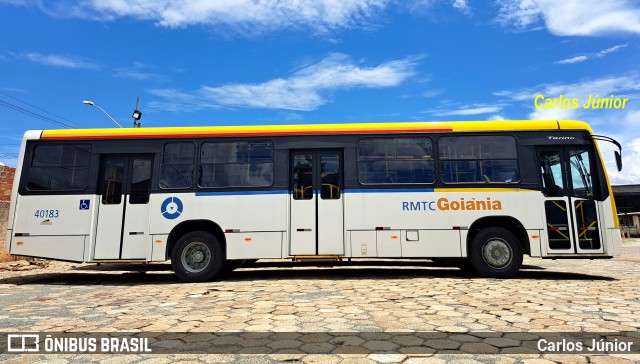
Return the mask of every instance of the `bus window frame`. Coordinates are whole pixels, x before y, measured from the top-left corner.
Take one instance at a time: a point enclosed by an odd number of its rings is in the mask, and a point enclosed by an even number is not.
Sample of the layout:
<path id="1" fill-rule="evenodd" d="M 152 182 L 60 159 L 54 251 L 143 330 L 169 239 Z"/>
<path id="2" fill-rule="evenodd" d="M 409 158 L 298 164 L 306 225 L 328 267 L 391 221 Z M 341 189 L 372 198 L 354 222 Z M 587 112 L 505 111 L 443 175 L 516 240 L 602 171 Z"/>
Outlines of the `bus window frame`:
<path id="1" fill-rule="evenodd" d="M 35 140 L 27 142 L 25 153 L 22 163 L 22 170 L 19 183 L 19 193 L 22 195 L 54 195 L 77 194 L 83 194 L 95 192 L 95 187 L 93 182 L 95 172 L 94 167 L 95 149 L 95 145 L 89 141 L 81 140 L 76 140 L 68 142 L 62 141 L 49 141 Z M 29 176 L 32 166 L 35 150 L 38 146 L 56 146 L 58 145 L 84 145 L 89 146 L 89 163 L 87 166 L 87 182 L 83 189 L 67 189 L 45 190 L 33 190 L 28 188 Z"/>
<path id="2" fill-rule="evenodd" d="M 197 142 L 185 138 L 183 139 L 176 139 L 166 140 L 162 143 L 162 147 L 158 153 L 159 155 L 159 161 L 157 179 L 155 183 L 160 190 L 169 191 L 191 190 L 197 185 L 194 180 L 195 176 L 195 170 L 197 162 L 197 154 L 199 150 Z M 161 184 L 162 170 L 164 163 L 164 153 L 165 149 L 168 144 L 180 144 L 184 144 L 191 143 L 194 147 L 194 153 L 192 167 L 191 183 L 189 186 L 181 187 L 163 187 Z M 152 181 L 152 185 L 154 184 Z"/>
<path id="3" fill-rule="evenodd" d="M 507 132 L 498 134 L 492 132 L 488 134 L 480 133 L 475 133 L 459 132 L 445 135 L 439 135 L 437 139 L 437 151 L 436 155 L 437 167 L 437 178 L 438 182 L 444 185 L 453 185 L 461 187 L 465 185 L 471 185 L 475 187 L 484 186 L 488 187 L 497 185 L 502 186 L 516 186 L 522 184 L 522 166 L 520 158 L 519 147 L 520 146 L 519 139 L 516 135 L 511 132 Z M 442 138 L 453 137 L 503 137 L 508 136 L 514 139 L 516 157 L 507 159 L 482 159 L 478 158 L 474 159 L 440 159 L 440 142 Z M 515 160 L 517 169 L 518 179 L 515 181 L 510 182 L 500 181 L 479 181 L 475 182 L 471 181 L 455 182 L 445 182 L 442 177 L 441 161 L 464 161 L 466 160 L 471 161 L 493 161 L 497 160 L 501 161 L 508 160 Z"/>
<path id="4" fill-rule="evenodd" d="M 272 188 L 275 184 L 276 178 L 277 156 L 277 144 L 275 140 L 271 138 L 252 137 L 247 139 L 231 138 L 203 139 L 197 141 L 196 160 L 196 165 L 195 163 L 196 170 L 194 175 L 195 179 L 195 182 L 191 188 L 195 187 L 197 190 L 214 191 L 235 190 L 240 189 L 259 190 Z M 202 148 L 204 144 L 211 143 L 220 143 L 251 142 L 253 141 L 263 141 L 270 142 L 273 148 L 272 167 L 272 177 L 271 184 L 267 185 L 253 186 L 200 186 L 200 179 L 202 172 Z"/>
<path id="5" fill-rule="evenodd" d="M 397 186 L 432 186 L 438 183 L 439 173 L 438 175 L 437 150 L 437 138 L 432 135 L 416 134 L 394 134 L 391 136 L 367 136 L 367 135 L 360 137 L 355 140 L 355 158 L 356 166 L 355 171 L 357 183 L 362 186 L 384 186 L 388 187 Z M 394 141 L 397 139 L 427 139 L 431 144 L 432 152 L 430 161 L 434 163 L 433 170 L 433 178 L 432 182 L 393 183 L 366 183 L 361 181 L 360 176 L 360 143 L 364 140 L 390 140 Z M 343 173 L 347 174 L 345 167 L 345 172 Z"/>

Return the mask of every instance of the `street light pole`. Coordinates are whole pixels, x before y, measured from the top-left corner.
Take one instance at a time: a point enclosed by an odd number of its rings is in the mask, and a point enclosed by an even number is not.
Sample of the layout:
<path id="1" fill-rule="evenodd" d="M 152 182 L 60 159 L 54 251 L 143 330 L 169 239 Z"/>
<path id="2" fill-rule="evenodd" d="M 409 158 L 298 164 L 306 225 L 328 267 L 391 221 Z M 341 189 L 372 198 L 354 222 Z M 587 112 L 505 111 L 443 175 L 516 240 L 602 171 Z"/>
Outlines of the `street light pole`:
<path id="1" fill-rule="evenodd" d="M 112 117 L 103 109 L 92 101 L 86 101 L 86 100 L 82 102 L 84 105 L 92 106 L 97 108 L 101 111 L 115 123 L 118 127 L 122 128 L 122 126 Z"/>

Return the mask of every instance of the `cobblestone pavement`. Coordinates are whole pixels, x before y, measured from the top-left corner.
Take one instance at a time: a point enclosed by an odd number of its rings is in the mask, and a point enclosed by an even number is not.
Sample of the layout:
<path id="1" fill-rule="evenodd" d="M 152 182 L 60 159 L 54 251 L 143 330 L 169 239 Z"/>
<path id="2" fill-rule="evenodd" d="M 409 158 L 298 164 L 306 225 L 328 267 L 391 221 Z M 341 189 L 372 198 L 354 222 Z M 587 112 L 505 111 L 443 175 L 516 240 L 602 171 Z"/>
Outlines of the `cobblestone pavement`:
<path id="1" fill-rule="evenodd" d="M 375 362 L 432 363 L 519 363 L 621 363 L 640 362 L 640 354 L 627 353 L 610 355 L 522 353 L 521 342 L 542 333 L 625 332 L 637 336 L 640 325 L 640 240 L 626 239 L 623 246 L 623 255 L 611 260 L 545 260 L 525 258 L 525 268 L 516 278 L 507 280 L 472 278 L 453 268 L 440 267 L 431 261 L 400 261 L 392 265 L 367 263 L 349 266 L 324 266 L 287 263 L 275 268 L 272 261 L 259 261 L 254 268 L 239 269 L 221 281 L 192 284 L 180 283 L 173 275 L 168 264 L 134 265 L 83 265 L 55 262 L 46 267 L 32 270 L 0 272 L 0 332 L 143 332 L 152 336 L 165 335 L 166 343 L 205 342 L 212 339 L 227 340 L 230 350 L 221 354 L 34 354 L 28 355 L 0 354 L 0 359 L 11 363 L 36 362 L 164 363 L 173 361 L 225 363 L 238 362 L 371 363 Z M 362 351 L 340 351 L 346 345 L 365 347 Z M 227 338 L 215 338 L 216 333 L 227 333 Z"/>

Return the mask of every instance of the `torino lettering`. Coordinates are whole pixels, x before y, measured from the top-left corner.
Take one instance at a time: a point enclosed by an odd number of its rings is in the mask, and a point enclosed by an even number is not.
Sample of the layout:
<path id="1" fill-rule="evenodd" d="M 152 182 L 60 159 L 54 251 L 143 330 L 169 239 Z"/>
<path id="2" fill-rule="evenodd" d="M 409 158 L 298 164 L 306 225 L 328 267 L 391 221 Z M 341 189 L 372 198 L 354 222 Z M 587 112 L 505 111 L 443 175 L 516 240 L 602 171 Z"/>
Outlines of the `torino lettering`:
<path id="1" fill-rule="evenodd" d="M 438 210 L 443 211 L 456 211 L 465 210 L 474 211 L 478 210 L 482 211 L 495 210 L 502 210 L 502 204 L 500 200 L 492 200 L 489 196 L 483 200 L 474 198 L 468 199 L 462 198 L 454 200 L 450 200 L 446 198 L 441 198 L 436 201 L 406 201 L 402 202 L 402 211 L 434 211 Z"/>

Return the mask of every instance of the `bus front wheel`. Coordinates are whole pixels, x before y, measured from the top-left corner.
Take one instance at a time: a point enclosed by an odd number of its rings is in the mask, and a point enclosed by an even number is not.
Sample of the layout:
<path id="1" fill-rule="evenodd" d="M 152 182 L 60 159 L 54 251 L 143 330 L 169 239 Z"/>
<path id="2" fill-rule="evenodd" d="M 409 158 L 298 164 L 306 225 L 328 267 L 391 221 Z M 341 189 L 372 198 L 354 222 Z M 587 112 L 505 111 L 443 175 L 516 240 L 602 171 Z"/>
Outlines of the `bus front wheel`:
<path id="1" fill-rule="evenodd" d="M 199 282 L 208 281 L 220 273 L 224 263 L 223 250 L 218 240 L 211 233 L 204 231 L 192 231 L 182 236 L 177 242 L 172 251 L 171 260 L 172 267 L 176 275 L 182 280 L 188 282 Z"/>
<path id="2" fill-rule="evenodd" d="M 523 255 L 523 251 L 520 243 L 517 237 L 510 231 L 506 229 L 498 227 L 492 227 L 483 229 L 476 235 L 471 243 L 469 255 L 471 264 L 476 271 L 481 275 L 487 277 L 512 277 L 518 272 L 522 265 Z"/>

